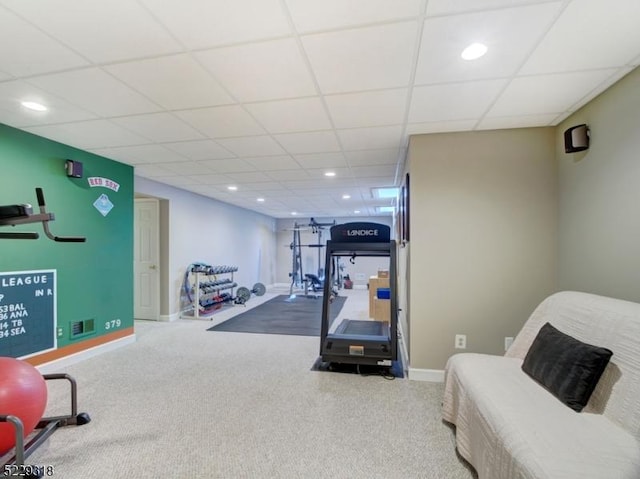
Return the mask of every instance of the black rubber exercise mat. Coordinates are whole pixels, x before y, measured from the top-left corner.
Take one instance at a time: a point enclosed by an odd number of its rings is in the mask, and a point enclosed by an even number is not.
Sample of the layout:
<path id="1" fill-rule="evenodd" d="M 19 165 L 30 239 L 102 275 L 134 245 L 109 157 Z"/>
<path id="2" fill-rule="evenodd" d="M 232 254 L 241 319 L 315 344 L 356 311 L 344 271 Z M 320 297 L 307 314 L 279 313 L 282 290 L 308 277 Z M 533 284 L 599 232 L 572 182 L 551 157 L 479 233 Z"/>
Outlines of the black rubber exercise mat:
<path id="1" fill-rule="evenodd" d="M 320 336 L 322 316 L 322 298 L 299 296 L 292 298 L 286 295 L 280 295 L 268 301 L 211 328 L 207 331 L 245 332 L 250 333 L 275 334 L 309 336 Z M 333 301 L 330 309 L 333 321 L 340 311 L 346 300 L 344 296 L 336 296 Z"/>

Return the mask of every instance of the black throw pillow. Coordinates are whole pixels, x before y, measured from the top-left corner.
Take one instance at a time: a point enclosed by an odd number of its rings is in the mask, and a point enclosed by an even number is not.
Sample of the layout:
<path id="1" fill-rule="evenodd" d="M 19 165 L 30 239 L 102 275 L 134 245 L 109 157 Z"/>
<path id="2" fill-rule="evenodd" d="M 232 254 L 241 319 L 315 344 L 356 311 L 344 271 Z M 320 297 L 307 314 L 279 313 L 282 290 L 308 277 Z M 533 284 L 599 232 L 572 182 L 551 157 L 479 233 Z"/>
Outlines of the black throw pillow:
<path id="1" fill-rule="evenodd" d="M 545 323 L 534 340 L 524 359 L 522 370 L 544 387 L 561 401 L 575 411 L 579 412 L 585 407 L 613 353 L 609 349 L 586 344 L 558 330 L 549 323 Z"/>

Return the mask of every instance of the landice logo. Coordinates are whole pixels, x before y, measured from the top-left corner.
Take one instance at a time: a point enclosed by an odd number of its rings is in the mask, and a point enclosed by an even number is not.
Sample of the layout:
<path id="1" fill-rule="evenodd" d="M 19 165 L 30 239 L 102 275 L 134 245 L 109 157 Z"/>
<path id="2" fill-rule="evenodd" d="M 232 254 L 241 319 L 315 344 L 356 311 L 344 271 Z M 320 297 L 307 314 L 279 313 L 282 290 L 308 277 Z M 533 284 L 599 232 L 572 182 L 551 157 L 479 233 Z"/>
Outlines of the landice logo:
<path id="1" fill-rule="evenodd" d="M 347 236 L 378 236 L 378 230 L 373 229 L 365 230 L 367 229 L 362 229 L 360 230 L 347 230 L 346 232 Z"/>

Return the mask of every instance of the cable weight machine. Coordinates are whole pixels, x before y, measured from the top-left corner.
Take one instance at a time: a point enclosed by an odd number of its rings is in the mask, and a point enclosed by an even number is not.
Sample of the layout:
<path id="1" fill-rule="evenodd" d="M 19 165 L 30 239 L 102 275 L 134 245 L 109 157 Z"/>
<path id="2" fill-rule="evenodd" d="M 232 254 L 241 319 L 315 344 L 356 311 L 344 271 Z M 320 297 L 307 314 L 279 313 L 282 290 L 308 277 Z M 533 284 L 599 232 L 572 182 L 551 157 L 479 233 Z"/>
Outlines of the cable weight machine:
<path id="1" fill-rule="evenodd" d="M 292 251 L 292 268 L 289 277 L 291 278 L 290 291 L 290 296 L 294 296 L 294 288 L 303 289 L 307 297 L 311 289 L 314 293 L 323 289 L 324 282 L 327 275 L 327 270 L 323 268 L 322 249 L 326 247 L 323 241 L 323 232 L 326 227 L 331 227 L 336 225 L 335 219 L 332 223 L 321 223 L 312 218 L 309 223 L 305 225 L 294 223 L 293 234 L 293 239 L 289 246 Z M 302 254 L 302 247 L 313 248 L 317 249 L 317 269 L 316 274 L 310 273 L 304 273 L 303 269 Z M 317 235 L 316 243 L 306 244 L 302 244 L 301 239 L 301 231 L 310 228 L 312 234 Z M 338 269 L 338 263 L 332 264 L 332 269 Z M 336 284 L 340 286 L 341 282 L 338 280 Z"/>

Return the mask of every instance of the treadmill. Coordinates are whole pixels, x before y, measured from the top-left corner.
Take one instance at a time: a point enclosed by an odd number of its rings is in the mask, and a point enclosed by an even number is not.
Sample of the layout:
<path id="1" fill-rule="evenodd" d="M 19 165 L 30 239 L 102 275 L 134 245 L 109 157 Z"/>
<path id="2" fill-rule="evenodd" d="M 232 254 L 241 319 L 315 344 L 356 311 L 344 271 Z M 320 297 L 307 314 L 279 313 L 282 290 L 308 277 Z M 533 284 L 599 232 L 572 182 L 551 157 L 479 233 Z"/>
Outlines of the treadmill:
<path id="1" fill-rule="evenodd" d="M 330 230 L 331 239 L 326 242 L 325 277 L 330 272 L 332 279 L 338 273 L 330 270 L 335 257 L 348 257 L 353 265 L 358 257 L 388 257 L 389 287 L 381 291 L 370 291 L 370 303 L 376 300 L 376 306 L 384 308 L 378 316 L 369 311 L 369 317 L 347 318 L 332 313 L 333 290 L 331 285 L 333 281 L 325 280 L 324 285 L 320 348 L 320 354 L 323 362 L 344 364 L 390 366 L 397 358 L 397 292 L 396 269 L 396 242 L 390 239 L 390 226 L 366 222 L 356 222 L 333 226 Z M 385 298 L 378 302 L 377 294 Z"/>

